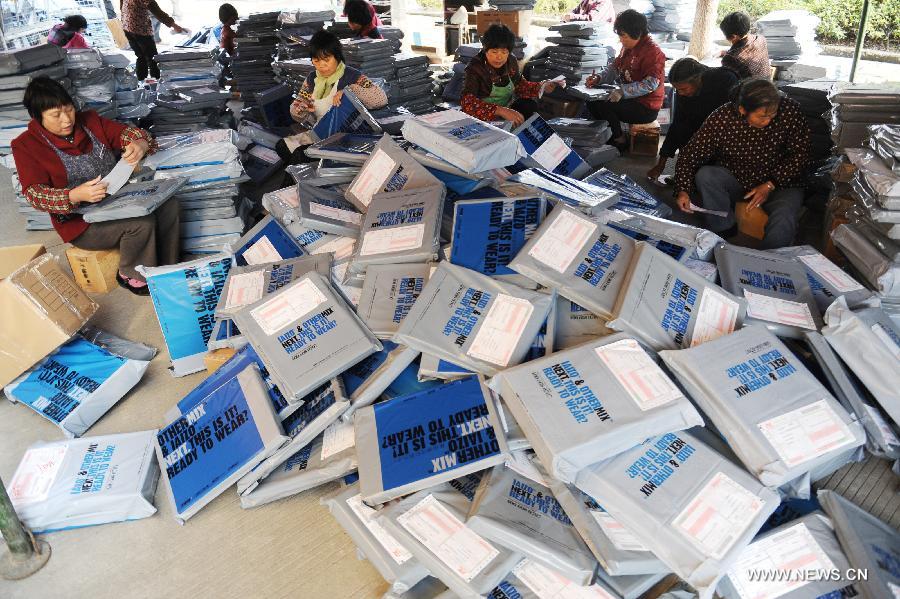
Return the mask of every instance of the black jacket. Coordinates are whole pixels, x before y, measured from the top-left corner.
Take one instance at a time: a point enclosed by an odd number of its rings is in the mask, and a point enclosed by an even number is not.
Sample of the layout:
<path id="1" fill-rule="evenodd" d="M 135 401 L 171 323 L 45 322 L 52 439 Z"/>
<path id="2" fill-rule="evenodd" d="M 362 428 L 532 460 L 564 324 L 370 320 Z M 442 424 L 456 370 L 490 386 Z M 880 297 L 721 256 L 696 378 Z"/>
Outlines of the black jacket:
<path id="1" fill-rule="evenodd" d="M 713 111 L 729 101 L 729 93 L 732 87 L 737 84 L 738 78 L 732 70 L 722 67 L 709 68 L 702 74 L 701 86 L 697 95 L 691 97 L 677 96 L 675 103 L 675 110 L 671 124 L 660 151 L 660 156 L 669 157 L 675 156 L 676 151 L 685 146 L 693 135 Z"/>

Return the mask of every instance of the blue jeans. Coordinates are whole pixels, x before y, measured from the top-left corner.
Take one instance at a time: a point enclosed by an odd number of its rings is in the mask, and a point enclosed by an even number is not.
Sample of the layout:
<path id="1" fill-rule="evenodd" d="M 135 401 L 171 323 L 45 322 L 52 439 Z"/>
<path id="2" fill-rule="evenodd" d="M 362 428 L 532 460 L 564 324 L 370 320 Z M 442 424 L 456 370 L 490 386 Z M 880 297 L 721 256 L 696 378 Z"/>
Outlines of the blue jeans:
<path id="1" fill-rule="evenodd" d="M 697 193 L 693 201 L 698 205 L 706 209 L 729 212 L 726 218 L 707 214 L 702 215 L 706 228 L 714 232 L 723 232 L 735 225 L 734 207 L 736 202 L 741 201 L 748 190 L 743 187 L 729 170 L 720 166 L 702 166 L 695 175 L 695 182 Z M 799 217 L 804 198 L 804 190 L 796 187 L 784 188 L 776 187 L 761 206 L 768 216 L 761 247 L 763 249 L 772 249 L 792 245 L 798 227 Z"/>

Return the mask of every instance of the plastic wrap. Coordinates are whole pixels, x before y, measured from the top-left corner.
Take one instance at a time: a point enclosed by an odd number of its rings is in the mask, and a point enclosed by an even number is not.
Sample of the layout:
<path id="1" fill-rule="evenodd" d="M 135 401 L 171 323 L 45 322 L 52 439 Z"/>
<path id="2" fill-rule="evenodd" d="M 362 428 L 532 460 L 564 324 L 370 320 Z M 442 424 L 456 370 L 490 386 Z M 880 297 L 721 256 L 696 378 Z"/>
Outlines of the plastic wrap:
<path id="1" fill-rule="evenodd" d="M 831 236 L 833 242 L 865 280 L 884 297 L 900 297 L 900 263 L 891 260 L 863 234 L 858 224 L 849 223 L 840 225 L 832 231 Z"/>

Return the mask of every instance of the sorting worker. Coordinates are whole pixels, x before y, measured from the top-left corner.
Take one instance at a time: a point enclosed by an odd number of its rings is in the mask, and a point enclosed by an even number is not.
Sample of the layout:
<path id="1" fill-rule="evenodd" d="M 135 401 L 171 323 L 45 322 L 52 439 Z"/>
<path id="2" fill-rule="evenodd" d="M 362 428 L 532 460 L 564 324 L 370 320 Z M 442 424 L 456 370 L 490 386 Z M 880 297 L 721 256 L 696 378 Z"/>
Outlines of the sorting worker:
<path id="1" fill-rule="evenodd" d="M 649 37 L 647 18 L 633 9 L 622 11 L 616 18 L 613 27 L 622 45 L 621 51 L 603 73 L 589 76 L 586 82 L 588 87 L 599 87 L 604 84 L 616 84 L 617 88 L 611 91 L 607 100 L 588 102 L 588 108 L 594 118 L 608 121 L 612 134 L 611 144 L 621 149 L 625 147 L 626 140 L 620 123 L 647 124 L 656 120 L 664 99 L 664 76 L 665 55 L 656 43 Z"/>
<path id="2" fill-rule="evenodd" d="M 771 69 L 766 40 L 763 36 L 750 33 L 751 25 L 751 18 L 746 12 L 736 11 L 725 16 L 720 24 L 720 29 L 732 46 L 722 54 L 722 65 L 735 71 L 739 79 L 752 78 L 758 78 L 771 79 Z"/>
<path id="3" fill-rule="evenodd" d="M 349 27 L 354 31 L 357 39 L 363 38 L 382 39 L 383 37 L 377 26 L 374 9 L 369 3 L 364 0 L 348 0 L 344 7 L 348 22 Z"/>
<path id="4" fill-rule="evenodd" d="M 38 77 L 29 83 L 24 94 L 23 104 L 32 118 L 26 131 L 11 142 L 12 152 L 25 199 L 36 209 L 50 213 L 52 225 L 64 242 L 85 250 L 119 249 L 120 259 L 117 283 L 137 295 L 147 295 L 149 291 L 145 280 L 134 268 L 140 265 L 151 266 L 177 263 L 179 259 L 179 207 L 177 201 L 168 201 L 148 216 L 88 224 L 75 210 L 82 204 L 97 203 L 106 196 L 106 184 L 100 180 L 111 171 L 120 157 L 135 166 L 146 154 L 155 151 L 155 142 L 147 131 L 101 117 L 93 110 L 77 112 L 69 92 L 60 84 L 46 77 Z"/>
<path id="5" fill-rule="evenodd" d="M 62 47 L 66 49 L 86 49 L 90 47 L 83 34 L 86 31 L 88 24 L 85 18 L 81 15 L 72 15 L 64 18 L 62 23 L 54 25 L 48 35 L 47 39 L 48 43 Z"/>
<path id="6" fill-rule="evenodd" d="M 735 86 L 731 102 L 715 110 L 682 149 L 677 162 L 675 178 L 676 201 L 682 211 L 692 214 L 691 201 L 693 196 L 697 205 L 705 209 L 728 212 L 726 217 L 703 214 L 707 228 L 727 238 L 736 233 L 734 209 L 736 201 L 747 200 L 747 211 L 762 209 L 769 215 L 761 245 L 764 250 L 788 246 L 793 242 L 804 197 L 804 179 L 810 152 L 810 131 L 798 104 L 794 100 L 782 96 L 772 82 L 762 79 L 748 79 Z"/>
<path id="7" fill-rule="evenodd" d="M 665 169 L 668 159 L 674 157 L 677 151 L 687 144 L 693 135 L 713 111 L 729 101 L 731 89 L 737 84 L 738 78 L 732 70 L 722 67 L 709 67 L 689 56 L 676 61 L 669 72 L 669 80 L 676 94 L 673 118 L 659 153 L 659 161 L 646 175 L 652 180 L 657 180 Z"/>
<path id="8" fill-rule="evenodd" d="M 501 24 L 492 24 L 485 32 L 481 39 L 482 49 L 465 67 L 463 88 L 460 101 L 461 107 L 464 112 L 484 121 L 507 120 L 518 126 L 537 111 L 536 99 L 542 85 L 545 85 L 545 92 L 552 92 L 556 87 L 556 83 L 546 82 L 529 82 L 521 75 L 516 58 L 511 54 L 515 46 L 515 36 L 509 28 Z"/>
<path id="9" fill-rule="evenodd" d="M 378 16 L 376 11 L 374 7 L 371 3 L 366 0 L 363 0 L 368 7 L 372 18 L 372 22 L 375 27 L 381 27 L 383 24 Z M 347 3 L 355 1 L 356 0 L 347 0 L 344 5 L 342 15 L 346 17 L 347 13 L 346 8 Z"/>
<path id="10" fill-rule="evenodd" d="M 136 62 L 135 73 L 139 81 L 143 81 L 149 75 L 157 80 L 160 76 L 159 68 L 153 59 L 157 52 L 153 28 L 150 18 L 151 12 L 154 17 L 177 33 L 182 33 L 187 31 L 176 23 L 173 18 L 162 10 L 155 0 L 120 0 L 121 17 L 123 30 L 131 48 L 136 56 Z"/>
<path id="11" fill-rule="evenodd" d="M 235 7 L 229 3 L 225 3 L 219 6 L 218 16 L 222 27 L 220 35 L 220 47 L 228 52 L 229 55 L 233 56 L 235 52 L 235 46 L 234 42 L 235 36 L 235 32 L 232 27 L 237 23 L 239 16 Z"/>
<path id="12" fill-rule="evenodd" d="M 615 18 L 614 6 L 611 0 L 582 0 L 568 13 L 562 16 L 563 22 L 578 21 L 584 21 L 612 23 Z"/>

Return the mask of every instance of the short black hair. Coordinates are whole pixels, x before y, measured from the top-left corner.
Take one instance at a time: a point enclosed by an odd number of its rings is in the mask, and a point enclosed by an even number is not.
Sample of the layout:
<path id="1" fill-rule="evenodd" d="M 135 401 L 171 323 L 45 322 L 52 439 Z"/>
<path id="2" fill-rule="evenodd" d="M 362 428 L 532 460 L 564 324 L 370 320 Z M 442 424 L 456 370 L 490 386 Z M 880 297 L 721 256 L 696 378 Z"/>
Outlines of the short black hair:
<path id="1" fill-rule="evenodd" d="M 88 25 L 87 20 L 81 15 L 71 15 L 64 18 L 63 21 L 65 25 L 65 28 L 71 31 L 79 31 L 82 29 L 86 29 Z"/>
<path id="2" fill-rule="evenodd" d="M 692 57 L 685 57 L 675 61 L 668 74 L 669 80 L 672 84 L 698 81 L 701 76 L 709 67 L 701 63 Z"/>
<path id="3" fill-rule="evenodd" d="M 746 113 L 750 113 L 762 108 L 766 108 L 779 105 L 782 97 L 774 83 L 768 79 L 756 78 L 750 78 L 743 81 L 736 86 L 732 92 L 732 101 L 738 107 L 743 108 Z"/>
<path id="4" fill-rule="evenodd" d="M 32 80 L 25 89 L 22 103 L 31 117 L 40 121 L 42 113 L 47 110 L 68 106 L 74 106 L 74 102 L 70 94 L 60 83 L 45 76 L 41 76 Z"/>
<path id="5" fill-rule="evenodd" d="M 237 19 L 239 15 L 237 10 L 232 4 L 228 3 L 224 3 L 220 5 L 218 12 L 218 16 L 221 23 L 224 24 L 232 20 L 233 19 Z"/>
<path id="6" fill-rule="evenodd" d="M 728 14 L 724 17 L 720 24 L 720 28 L 722 32 L 727 38 L 734 34 L 742 38 L 749 33 L 751 26 L 751 19 L 748 13 L 741 11 L 736 11 Z"/>
<path id="7" fill-rule="evenodd" d="M 345 7 L 345 13 L 349 22 L 355 24 L 365 27 L 372 23 L 372 14 L 368 5 L 364 0 L 347 0 Z"/>
<path id="8" fill-rule="evenodd" d="M 328 56 L 332 56 L 339 62 L 344 62 L 344 57 L 341 44 L 339 38 L 329 31 L 323 30 L 319 30 L 312 36 L 309 46 L 310 58 L 324 58 Z"/>
<path id="9" fill-rule="evenodd" d="M 639 39 L 648 33 L 648 23 L 646 17 L 632 8 L 619 13 L 616 18 L 613 25 L 614 32 L 617 34 L 626 34 L 633 39 Z"/>
<path id="10" fill-rule="evenodd" d="M 483 50 L 498 49 L 506 49 L 512 53 L 516 41 L 514 33 L 505 25 L 496 23 L 489 26 L 485 32 L 481 37 L 481 42 Z"/>

